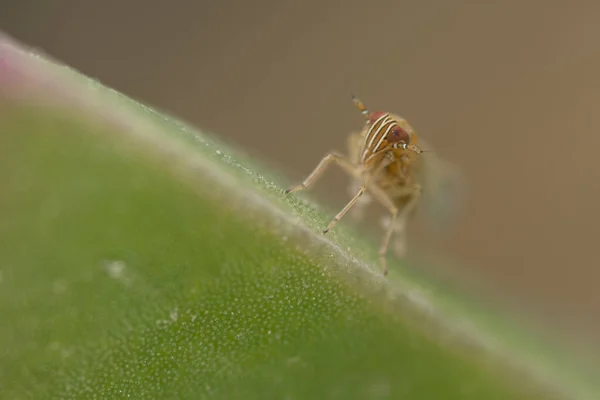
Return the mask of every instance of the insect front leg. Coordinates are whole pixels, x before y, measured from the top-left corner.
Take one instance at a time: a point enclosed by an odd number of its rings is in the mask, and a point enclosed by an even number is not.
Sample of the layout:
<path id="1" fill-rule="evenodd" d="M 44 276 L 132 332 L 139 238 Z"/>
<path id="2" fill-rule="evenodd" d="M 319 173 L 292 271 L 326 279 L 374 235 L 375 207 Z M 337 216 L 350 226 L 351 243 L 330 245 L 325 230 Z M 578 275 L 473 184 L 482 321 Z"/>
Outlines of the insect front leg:
<path id="1" fill-rule="evenodd" d="M 368 191 L 366 191 L 355 204 L 348 214 L 355 221 L 359 221 L 364 218 L 366 207 L 373 201 L 372 197 Z M 358 180 L 352 180 L 349 184 L 347 188 L 347 192 L 350 196 L 354 196 L 358 191 L 363 184 Z"/>
<path id="2" fill-rule="evenodd" d="M 361 186 L 357 193 L 354 196 L 347 204 L 334 218 L 323 232 L 324 233 L 326 233 L 335 226 L 335 225 L 346 213 L 359 199 L 364 193 L 365 191 L 365 186 Z"/>
<path id="3" fill-rule="evenodd" d="M 357 177 L 357 168 L 343 156 L 335 152 L 331 152 L 322 159 L 317 166 L 303 182 L 290 188 L 285 191 L 286 194 L 301 190 L 306 188 L 314 182 L 318 177 L 332 162 L 340 166 L 343 170 L 356 179 Z"/>

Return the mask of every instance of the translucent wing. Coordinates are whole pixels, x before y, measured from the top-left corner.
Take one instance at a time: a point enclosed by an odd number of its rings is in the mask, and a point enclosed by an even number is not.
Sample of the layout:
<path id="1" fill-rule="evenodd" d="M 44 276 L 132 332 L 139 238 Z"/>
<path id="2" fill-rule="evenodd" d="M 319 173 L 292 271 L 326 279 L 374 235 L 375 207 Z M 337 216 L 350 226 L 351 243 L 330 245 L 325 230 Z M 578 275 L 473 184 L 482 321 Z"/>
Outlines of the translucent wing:
<path id="1" fill-rule="evenodd" d="M 466 183 L 464 177 L 456 166 L 438 157 L 435 152 L 426 152 L 420 156 L 420 162 L 418 174 L 423 187 L 420 209 L 425 218 L 427 227 L 437 233 L 441 233 L 459 218 L 465 210 L 464 209 L 466 198 Z M 420 140 L 420 146 L 428 150 L 432 148 Z"/>

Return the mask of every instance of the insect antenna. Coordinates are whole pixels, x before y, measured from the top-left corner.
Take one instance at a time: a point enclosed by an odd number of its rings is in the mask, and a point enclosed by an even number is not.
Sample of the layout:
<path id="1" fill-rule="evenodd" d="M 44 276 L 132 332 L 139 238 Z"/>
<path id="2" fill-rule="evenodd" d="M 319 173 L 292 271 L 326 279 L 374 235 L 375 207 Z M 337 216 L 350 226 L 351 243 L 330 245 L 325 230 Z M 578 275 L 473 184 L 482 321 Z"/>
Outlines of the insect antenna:
<path id="1" fill-rule="evenodd" d="M 368 110 L 361 100 L 356 97 L 352 92 L 351 94 L 352 100 L 355 105 L 360 112 L 364 115 L 367 120 L 369 119 L 370 112 Z"/>

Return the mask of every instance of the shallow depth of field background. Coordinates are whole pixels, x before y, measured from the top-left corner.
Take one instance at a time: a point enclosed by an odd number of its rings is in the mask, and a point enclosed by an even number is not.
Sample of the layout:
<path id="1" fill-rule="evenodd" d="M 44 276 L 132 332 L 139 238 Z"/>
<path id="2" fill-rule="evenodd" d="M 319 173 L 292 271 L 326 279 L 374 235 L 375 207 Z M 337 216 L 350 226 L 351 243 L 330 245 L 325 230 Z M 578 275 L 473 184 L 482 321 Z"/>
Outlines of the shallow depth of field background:
<path id="1" fill-rule="evenodd" d="M 448 1 L 266 0 L 250 1 L 215 0 L 165 2 L 149 0 L 82 2 L 71 0 L 5 0 L 0 3 L 0 28 L 19 40 L 36 47 L 140 101 L 162 109 L 221 136 L 278 169 L 294 181 L 304 178 L 329 149 L 344 151 L 347 132 L 359 128 L 363 121 L 348 97 L 352 90 L 372 109 L 388 110 L 404 115 L 439 154 L 462 168 L 470 188 L 465 214 L 451 230 L 445 241 L 422 238 L 423 247 L 432 246 L 456 262 L 449 274 L 483 282 L 497 294 L 541 315 L 590 332 L 600 332 L 600 262 L 600 162 L 597 158 L 600 141 L 600 3 L 521 1 L 490 2 Z M 334 167 L 310 193 L 337 210 L 348 200 L 347 177 Z"/>

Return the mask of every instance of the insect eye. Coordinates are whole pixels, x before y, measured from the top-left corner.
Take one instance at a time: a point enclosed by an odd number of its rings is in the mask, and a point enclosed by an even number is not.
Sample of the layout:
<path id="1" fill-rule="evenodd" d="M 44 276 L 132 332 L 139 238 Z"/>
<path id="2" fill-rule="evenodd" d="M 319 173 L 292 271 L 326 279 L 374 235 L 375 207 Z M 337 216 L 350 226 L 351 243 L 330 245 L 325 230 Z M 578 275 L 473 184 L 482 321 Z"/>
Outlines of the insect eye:
<path id="1" fill-rule="evenodd" d="M 395 128 L 388 134 L 387 141 L 391 143 L 395 143 L 401 141 L 406 141 L 407 137 L 407 135 L 404 131 L 399 128 Z"/>

